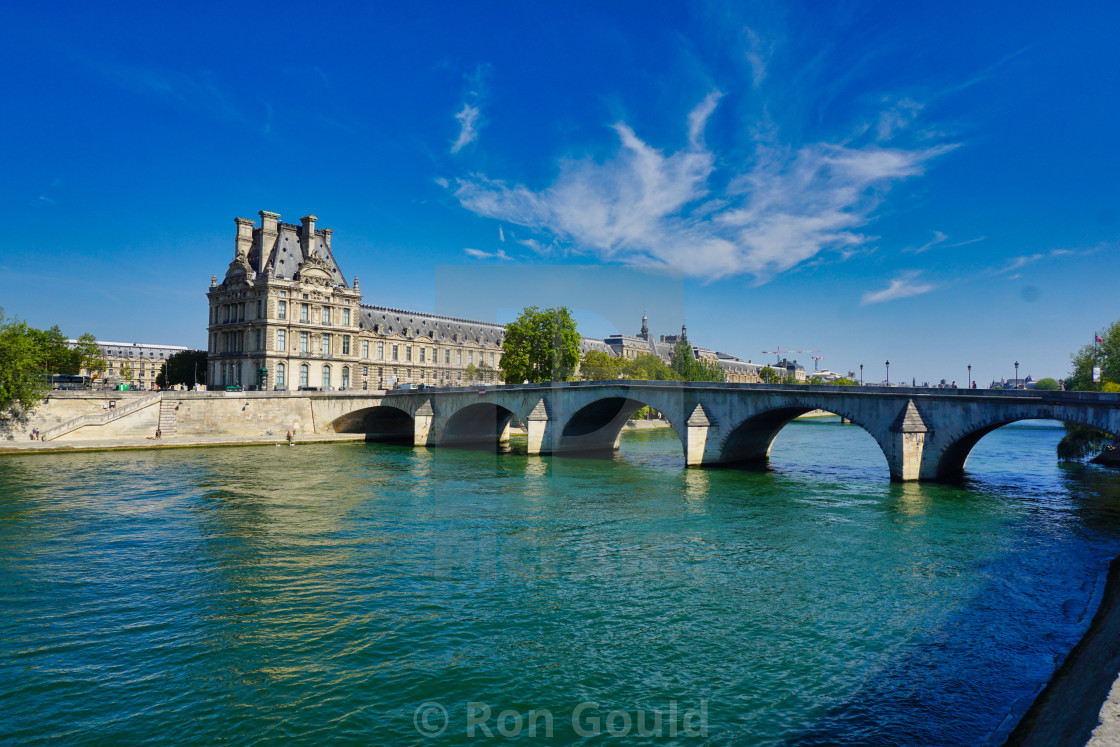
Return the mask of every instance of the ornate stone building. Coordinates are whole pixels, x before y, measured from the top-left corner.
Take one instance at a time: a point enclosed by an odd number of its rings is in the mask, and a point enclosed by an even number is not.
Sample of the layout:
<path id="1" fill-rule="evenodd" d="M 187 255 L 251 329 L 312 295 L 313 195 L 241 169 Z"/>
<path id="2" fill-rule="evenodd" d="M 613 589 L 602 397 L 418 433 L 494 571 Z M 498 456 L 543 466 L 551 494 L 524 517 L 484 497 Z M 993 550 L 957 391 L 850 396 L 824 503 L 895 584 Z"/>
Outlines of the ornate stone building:
<path id="1" fill-rule="evenodd" d="M 331 229 L 316 229 L 316 215 L 305 216 L 299 225 L 282 223 L 276 213 L 261 210 L 259 228 L 251 219 L 236 218 L 235 254 L 221 283 L 212 276 L 209 293 L 208 386 L 213 389 L 232 386 L 281 390 L 312 389 L 380 389 L 402 384 L 464 385 L 474 382 L 498 383 L 504 329 L 502 325 L 362 304 L 358 278 L 349 286 L 332 252 Z M 652 338 L 644 315 L 639 336 L 614 335 L 604 340 L 582 338 L 581 354 L 594 349 L 631 360 L 640 353 L 654 353 L 668 364 L 677 335 Z M 760 365 L 694 346 L 694 356 L 714 359 L 726 371 L 728 381 L 759 381 Z"/>
<path id="2" fill-rule="evenodd" d="M 212 389 L 232 385 L 280 390 L 315 389 L 380 389 L 400 384 L 465 385 L 477 370 L 477 382 L 497 383 L 504 327 L 500 325 L 362 304 L 358 278 L 349 286 L 335 259 L 331 247 L 331 229 L 316 229 L 316 216 L 305 216 L 299 225 L 280 222 L 278 214 L 261 210 L 259 227 L 250 219 L 236 218 L 235 255 L 221 283 L 213 276 L 209 292 L 209 384 Z"/>

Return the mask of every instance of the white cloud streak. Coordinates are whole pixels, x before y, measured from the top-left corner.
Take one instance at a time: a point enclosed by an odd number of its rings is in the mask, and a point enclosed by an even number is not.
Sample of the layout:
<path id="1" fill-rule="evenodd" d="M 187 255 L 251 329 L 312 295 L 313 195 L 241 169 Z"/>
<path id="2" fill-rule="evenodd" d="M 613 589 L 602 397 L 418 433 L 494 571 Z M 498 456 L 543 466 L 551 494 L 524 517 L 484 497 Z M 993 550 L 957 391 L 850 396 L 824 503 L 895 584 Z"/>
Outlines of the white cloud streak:
<path id="1" fill-rule="evenodd" d="M 1056 249 L 1049 252 L 1037 253 L 1030 255 L 1024 255 L 1015 257 L 1011 259 L 1007 266 L 1000 270 L 999 273 L 1004 274 L 1013 272 L 1031 263 L 1044 259 L 1074 254 L 1072 250 L 1064 249 Z"/>
<path id="2" fill-rule="evenodd" d="M 477 131 L 476 127 L 480 113 L 479 107 L 468 104 L 464 104 L 463 108 L 455 115 L 455 119 L 460 123 L 460 133 L 450 149 L 452 154 L 458 153 L 462 148 L 477 139 Z"/>
<path id="3" fill-rule="evenodd" d="M 497 259 L 498 260 L 508 261 L 512 259 L 501 248 L 496 252 L 488 252 L 472 248 L 464 248 L 464 252 L 469 256 L 476 259 L 487 260 Z"/>
<path id="4" fill-rule="evenodd" d="M 711 93 L 687 116 L 688 145 L 669 155 L 642 141 L 626 123 L 612 126 L 619 140 L 619 151 L 607 161 L 564 159 L 554 183 L 539 191 L 476 174 L 456 180 L 453 192 L 463 206 L 474 213 L 528 228 L 574 250 L 593 254 L 603 261 L 678 266 L 692 276 L 711 279 L 747 273 L 761 283 L 828 250 L 849 252 L 869 240 L 858 230 L 868 223 L 886 191 L 896 182 L 922 174 L 928 161 L 954 146 L 941 146 L 915 150 L 823 143 L 810 144 L 793 150 L 761 145 L 753 162 L 733 171 L 718 191 L 710 183 L 718 159 L 703 142 L 704 128 L 719 102 L 720 93 Z"/>
<path id="5" fill-rule="evenodd" d="M 879 291 L 868 291 L 863 294 L 861 301 L 861 305 L 875 304 L 924 294 L 937 287 L 931 284 L 915 282 L 918 276 L 917 272 L 909 272 L 901 275 L 890 281 L 888 287 Z"/>

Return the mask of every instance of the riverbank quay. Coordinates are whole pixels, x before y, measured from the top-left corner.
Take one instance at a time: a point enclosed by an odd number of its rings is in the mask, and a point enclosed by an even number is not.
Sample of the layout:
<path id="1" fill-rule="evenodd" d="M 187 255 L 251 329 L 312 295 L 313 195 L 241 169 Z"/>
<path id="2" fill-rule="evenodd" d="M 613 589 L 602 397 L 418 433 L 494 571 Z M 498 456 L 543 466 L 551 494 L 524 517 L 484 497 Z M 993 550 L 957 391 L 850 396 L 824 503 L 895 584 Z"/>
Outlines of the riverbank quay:
<path id="1" fill-rule="evenodd" d="M 177 436 L 157 439 L 148 437 L 121 438 L 81 441 L 0 441 L 0 455 L 10 455 L 100 451 L 238 446 L 254 446 L 287 445 L 286 433 L 260 436 L 239 436 L 189 437 Z M 365 441 L 365 434 L 344 433 L 340 434 L 296 434 L 291 442 L 293 446 L 324 443 Z"/>
<path id="2" fill-rule="evenodd" d="M 1100 603 L 1086 633 L 1074 647 L 1004 743 L 1006 747 L 1082 747 L 1105 747 L 1120 744 L 1120 643 L 1120 558 L 1116 558 L 1110 565 Z"/>

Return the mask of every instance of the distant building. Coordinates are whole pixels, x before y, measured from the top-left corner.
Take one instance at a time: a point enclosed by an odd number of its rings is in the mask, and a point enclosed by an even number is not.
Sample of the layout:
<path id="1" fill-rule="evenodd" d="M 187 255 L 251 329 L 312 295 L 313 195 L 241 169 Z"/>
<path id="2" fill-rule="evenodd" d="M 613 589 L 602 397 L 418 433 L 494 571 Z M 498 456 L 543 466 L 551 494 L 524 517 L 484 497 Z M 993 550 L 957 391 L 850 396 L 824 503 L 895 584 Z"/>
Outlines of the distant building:
<path id="1" fill-rule="evenodd" d="M 331 229 L 316 229 L 316 215 L 305 216 L 299 225 L 281 223 L 278 214 L 261 210 L 259 228 L 250 219 L 236 218 L 235 254 L 221 283 L 212 277 L 209 293 L 209 378 L 211 387 L 238 385 L 282 390 L 313 389 L 377 389 L 405 383 L 456 385 L 469 384 L 468 369 L 474 369 L 479 382 L 497 382 L 505 327 L 498 324 L 363 304 L 357 277 L 349 286 L 332 254 Z"/>
<path id="2" fill-rule="evenodd" d="M 167 358 L 176 353 L 190 349 L 182 346 L 155 344 L 112 342 L 98 340 L 97 344 L 107 364 L 103 371 L 81 370 L 80 375 L 90 377 L 97 383 L 101 381 L 109 383 L 132 383 L 148 388 L 155 384 L 155 379 Z M 71 339 L 67 343 L 71 348 L 75 347 L 78 341 Z"/>

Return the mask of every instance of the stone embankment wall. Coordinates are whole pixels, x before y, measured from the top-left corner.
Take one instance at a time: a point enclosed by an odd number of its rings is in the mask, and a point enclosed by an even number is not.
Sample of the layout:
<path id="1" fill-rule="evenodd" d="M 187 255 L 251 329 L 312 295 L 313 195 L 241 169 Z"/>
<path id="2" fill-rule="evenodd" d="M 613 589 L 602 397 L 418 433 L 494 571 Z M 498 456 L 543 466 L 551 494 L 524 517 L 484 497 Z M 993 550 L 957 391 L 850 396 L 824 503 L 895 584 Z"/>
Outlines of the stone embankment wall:
<path id="1" fill-rule="evenodd" d="M 99 415 L 109 411 L 110 401 L 119 408 L 146 395 L 140 392 L 74 392 L 62 391 L 51 393 L 39 407 L 18 419 L 7 423 L 7 428 L 0 432 L 0 439 L 13 440 L 29 440 L 31 431 L 36 428 L 41 432 L 82 416 Z"/>
<path id="2" fill-rule="evenodd" d="M 253 436 L 284 435 L 289 429 L 298 434 L 332 433 L 335 420 L 356 409 L 380 403 L 381 392 L 341 393 L 267 393 L 189 392 L 167 391 L 162 393 L 162 416 L 161 399 L 149 393 L 91 392 L 56 392 L 0 438 L 27 440 L 33 427 L 45 431 L 85 416 L 102 416 L 119 411 L 126 406 L 150 397 L 151 403 L 105 422 L 84 423 L 51 439 L 58 441 L 84 441 L 153 436 L 158 426 L 178 436 L 193 437 Z"/>

